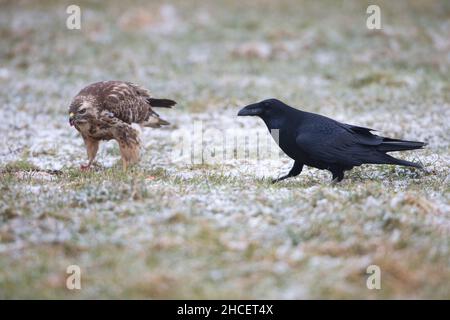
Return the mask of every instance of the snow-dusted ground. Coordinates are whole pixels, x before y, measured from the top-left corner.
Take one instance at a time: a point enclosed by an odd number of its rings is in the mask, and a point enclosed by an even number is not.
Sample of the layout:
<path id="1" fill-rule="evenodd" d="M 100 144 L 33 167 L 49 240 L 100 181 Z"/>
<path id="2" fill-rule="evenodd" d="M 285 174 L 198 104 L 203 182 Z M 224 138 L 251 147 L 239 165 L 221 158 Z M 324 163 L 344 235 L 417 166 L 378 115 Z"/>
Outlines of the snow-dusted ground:
<path id="1" fill-rule="evenodd" d="M 82 2 L 83 22 L 82 31 L 65 30 L 65 8 L 50 2 L 0 4 L 0 166 L 0 297 L 239 298 L 449 298 L 450 216 L 449 192 L 450 108 L 450 26 L 445 18 L 450 9 L 445 1 L 429 4 L 418 1 L 398 2 L 383 7 L 387 14 L 382 31 L 372 32 L 365 28 L 365 6 L 359 2 L 348 2 L 344 9 L 331 4 L 326 11 L 313 1 L 298 5 L 295 0 L 270 3 L 270 17 L 264 7 L 230 1 L 209 3 L 180 1 L 172 4 L 124 4 L 112 1 L 109 6 Z M 259 119 L 235 117 L 240 106 L 273 96 L 305 110 L 321 113 L 342 121 L 374 128 L 384 135 L 429 142 L 425 150 L 395 155 L 425 165 L 424 171 L 388 166 L 364 166 L 347 173 L 345 182 L 331 187 L 329 173 L 308 168 L 298 177 L 272 186 L 269 180 L 287 172 L 293 162 L 279 151 Z M 88 173 L 79 172 L 79 165 L 87 160 L 81 137 L 68 124 L 67 109 L 72 97 L 85 85 L 103 79 L 123 79 L 145 85 L 159 97 L 173 98 L 179 103 L 173 110 L 160 110 L 161 116 L 173 124 L 168 128 L 142 131 L 143 151 L 141 165 L 126 173 L 120 171 L 118 146 L 112 141 L 102 144 L 98 157 L 99 169 Z M 65 289 L 66 266 L 77 263 L 83 270 L 83 289 L 75 293 Z M 373 263 L 382 268 L 382 290 L 368 290 L 366 268 Z M 224 144 L 246 136 L 250 140 L 247 151 Z M 256 147 L 251 141 L 257 134 L 269 151 L 256 155 Z M 188 147 L 182 155 L 183 141 L 193 143 L 193 161 Z M 219 156 L 226 146 L 227 158 Z M 207 157 L 214 148 L 216 157 Z"/>

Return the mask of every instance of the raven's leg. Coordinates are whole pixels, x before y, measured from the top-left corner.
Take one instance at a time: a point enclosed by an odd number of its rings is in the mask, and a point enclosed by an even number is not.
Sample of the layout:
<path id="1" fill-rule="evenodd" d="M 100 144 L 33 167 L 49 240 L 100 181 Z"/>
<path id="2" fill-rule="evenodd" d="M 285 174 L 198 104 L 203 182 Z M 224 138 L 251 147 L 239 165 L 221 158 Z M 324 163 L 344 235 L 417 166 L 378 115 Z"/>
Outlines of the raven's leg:
<path id="1" fill-rule="evenodd" d="M 332 184 L 338 183 L 339 182 L 343 180 L 344 176 L 344 171 L 341 169 L 334 169 L 331 171 L 333 176 L 332 177 Z"/>
<path id="2" fill-rule="evenodd" d="M 293 166 L 287 175 L 281 177 L 276 179 L 272 180 L 272 183 L 275 183 L 281 181 L 290 177 L 293 177 L 299 175 L 301 172 L 304 164 L 297 161 L 295 161 Z"/>

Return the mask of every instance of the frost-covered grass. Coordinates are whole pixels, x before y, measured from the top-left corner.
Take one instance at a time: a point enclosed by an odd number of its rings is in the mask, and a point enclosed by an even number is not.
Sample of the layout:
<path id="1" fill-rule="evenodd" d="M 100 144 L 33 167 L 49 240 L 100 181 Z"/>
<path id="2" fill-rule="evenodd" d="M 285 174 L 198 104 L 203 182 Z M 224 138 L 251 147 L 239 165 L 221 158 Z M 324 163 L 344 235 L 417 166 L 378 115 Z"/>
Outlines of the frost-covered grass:
<path id="1" fill-rule="evenodd" d="M 450 80 L 450 7 L 448 1 L 381 1 L 383 29 L 377 32 L 365 29 L 366 3 L 362 1 L 189 1 L 177 1 L 167 4 L 143 1 L 80 2 L 83 14 L 82 31 L 65 30 L 65 4 L 55 1 L 0 2 L 0 224 L 0 298 L 450 298 L 450 177 Z M 429 142 L 425 150 L 396 155 L 425 165 L 425 171 L 386 166 L 364 166 L 347 173 L 345 182 L 332 187 L 328 173 L 308 168 L 298 177 L 272 186 L 270 179 L 288 171 L 293 161 L 286 157 L 257 160 L 232 159 L 216 163 L 190 164 L 173 160 L 177 133 L 191 130 L 193 122 L 202 121 L 204 129 L 235 130 L 238 134 L 264 128 L 259 119 L 235 117 L 240 106 L 273 96 L 305 110 L 321 113 L 346 122 L 375 128 L 385 135 Z M 114 142 L 103 143 L 98 158 L 100 166 L 90 172 L 81 172 L 78 166 L 86 160 L 81 137 L 68 125 L 67 108 L 72 97 L 87 83 L 107 79 L 121 79 L 143 84 L 160 97 L 173 98 L 179 102 L 174 110 L 160 110 L 172 127 L 143 131 L 144 151 L 142 164 L 126 173 L 121 172 L 119 150 Z M 67 265 L 78 264 L 82 271 L 82 290 L 69 292 L 65 286 Z M 382 268 L 382 290 L 366 289 L 366 268 L 373 263 Z M 221 136 L 208 136 L 204 141 L 207 146 L 220 145 Z"/>

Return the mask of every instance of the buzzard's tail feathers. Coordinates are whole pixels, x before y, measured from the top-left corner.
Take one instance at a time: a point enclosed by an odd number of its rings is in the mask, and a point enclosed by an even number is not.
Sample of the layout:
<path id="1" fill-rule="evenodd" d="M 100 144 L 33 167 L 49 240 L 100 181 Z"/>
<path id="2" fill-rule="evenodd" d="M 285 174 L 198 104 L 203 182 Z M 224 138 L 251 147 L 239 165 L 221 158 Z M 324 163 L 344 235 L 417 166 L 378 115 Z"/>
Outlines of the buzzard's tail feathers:
<path id="1" fill-rule="evenodd" d="M 141 124 L 142 126 L 155 128 L 159 128 L 162 126 L 166 125 L 170 125 L 170 123 L 169 122 L 158 117 L 149 117 L 149 119 Z"/>
<path id="2" fill-rule="evenodd" d="M 160 118 L 159 120 L 159 124 L 162 125 L 169 125 L 171 124 L 167 121 Z"/>
<path id="3" fill-rule="evenodd" d="M 155 107 L 170 108 L 176 104 L 176 102 L 172 100 L 168 99 L 162 99 L 148 98 L 147 100 L 150 105 L 150 106 Z"/>

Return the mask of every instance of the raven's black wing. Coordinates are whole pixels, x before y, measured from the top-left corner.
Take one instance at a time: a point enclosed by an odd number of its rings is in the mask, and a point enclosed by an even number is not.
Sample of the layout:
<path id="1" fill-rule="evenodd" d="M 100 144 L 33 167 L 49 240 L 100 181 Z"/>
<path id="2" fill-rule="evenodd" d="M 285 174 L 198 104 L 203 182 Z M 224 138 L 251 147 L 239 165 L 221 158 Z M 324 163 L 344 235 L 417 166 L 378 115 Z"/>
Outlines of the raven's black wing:
<path id="1" fill-rule="evenodd" d="M 381 144 L 383 141 L 383 137 L 378 136 L 371 133 L 372 131 L 376 131 L 376 130 L 369 128 L 341 123 L 336 121 L 336 124 L 347 131 L 352 134 L 358 143 L 365 145 L 375 146 Z"/>
<path id="2" fill-rule="evenodd" d="M 385 152 L 417 149 L 421 148 L 426 144 L 422 142 L 401 140 L 378 136 L 371 133 L 372 129 L 350 125 L 333 121 L 327 121 L 321 120 L 308 126 L 297 132 L 296 139 L 296 143 L 301 150 L 308 155 L 309 159 L 330 165 L 337 165 L 345 167 L 357 166 L 364 163 L 381 164 L 385 163 L 390 164 L 396 164 L 419 167 L 419 165 L 390 157 Z"/>
<path id="3" fill-rule="evenodd" d="M 367 128 L 350 125 L 342 123 L 337 123 L 342 127 L 350 132 L 354 134 L 354 136 L 359 144 L 367 146 L 371 146 L 376 147 L 377 151 L 386 152 L 397 151 L 419 149 L 426 145 L 424 142 L 396 139 L 385 137 L 380 136 L 372 134 L 371 131 L 376 131 L 373 129 Z"/>
<path id="4" fill-rule="evenodd" d="M 330 165 L 353 166 L 361 165 L 364 161 L 361 161 L 362 154 L 359 146 L 355 142 L 351 135 L 345 132 L 341 132 L 337 134 L 325 134 L 323 133 L 319 134 L 310 132 L 312 133 L 304 133 L 297 135 L 296 142 L 299 148 L 306 153 L 310 159 L 322 163 L 326 163 Z"/>
<path id="5" fill-rule="evenodd" d="M 321 122 L 303 129 L 297 133 L 296 140 L 298 147 L 306 153 L 310 159 L 331 165 L 336 165 L 348 167 L 354 166 L 358 166 L 364 163 L 377 163 L 385 161 L 382 154 L 372 147 L 382 143 L 383 138 L 369 133 L 373 129 L 348 125 L 333 121 L 321 121 Z"/>

